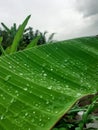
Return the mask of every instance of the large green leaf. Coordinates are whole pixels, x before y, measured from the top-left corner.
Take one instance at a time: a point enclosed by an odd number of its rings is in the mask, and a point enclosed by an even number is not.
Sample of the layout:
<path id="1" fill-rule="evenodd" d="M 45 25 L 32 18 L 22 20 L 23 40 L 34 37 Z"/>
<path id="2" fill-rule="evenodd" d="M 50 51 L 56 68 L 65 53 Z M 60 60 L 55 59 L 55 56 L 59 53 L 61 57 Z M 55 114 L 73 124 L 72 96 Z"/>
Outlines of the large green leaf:
<path id="1" fill-rule="evenodd" d="M 11 55 L 3 56 L 0 59 L 0 130 L 48 130 L 52 128 L 55 124 L 72 106 L 78 99 L 86 95 L 96 93 L 98 90 L 98 39 L 95 37 L 88 37 L 84 38 L 81 38 L 70 40 L 65 41 L 52 44 L 49 44 L 37 47 L 16 53 Z"/>

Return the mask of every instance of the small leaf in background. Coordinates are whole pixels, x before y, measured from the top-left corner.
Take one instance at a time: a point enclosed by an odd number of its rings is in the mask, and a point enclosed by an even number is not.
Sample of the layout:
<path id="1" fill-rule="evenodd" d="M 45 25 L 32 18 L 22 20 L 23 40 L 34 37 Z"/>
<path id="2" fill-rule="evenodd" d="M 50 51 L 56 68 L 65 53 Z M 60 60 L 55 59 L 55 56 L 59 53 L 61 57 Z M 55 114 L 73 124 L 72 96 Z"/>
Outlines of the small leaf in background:
<path id="1" fill-rule="evenodd" d="M 19 41 L 20 41 L 23 35 L 24 30 L 27 24 L 29 19 L 30 19 L 31 15 L 29 15 L 24 21 L 22 24 L 23 25 L 20 25 L 18 30 L 15 36 L 12 44 L 11 47 L 10 53 L 16 52 L 17 50 L 18 44 L 19 46 Z"/>
<path id="2" fill-rule="evenodd" d="M 53 42 L 53 38 L 55 34 L 56 33 L 52 33 L 49 37 L 47 41 L 47 43 L 52 43 Z"/>
<path id="3" fill-rule="evenodd" d="M 6 54 L 10 54 L 11 46 L 8 46 L 5 50 Z"/>
<path id="4" fill-rule="evenodd" d="M 37 44 L 41 36 L 38 36 L 32 40 L 27 46 L 25 49 L 31 48 L 32 47 L 37 46 Z"/>
<path id="5" fill-rule="evenodd" d="M 2 53 L 2 55 L 6 55 L 6 53 L 1 44 L 3 39 L 3 37 L 0 37 L 0 49 Z"/>
<path id="6" fill-rule="evenodd" d="M 3 37 L 0 37 L 0 45 L 2 43 Z"/>
<path id="7" fill-rule="evenodd" d="M 10 32 L 10 29 L 3 23 L 1 23 L 1 24 L 7 32 Z"/>

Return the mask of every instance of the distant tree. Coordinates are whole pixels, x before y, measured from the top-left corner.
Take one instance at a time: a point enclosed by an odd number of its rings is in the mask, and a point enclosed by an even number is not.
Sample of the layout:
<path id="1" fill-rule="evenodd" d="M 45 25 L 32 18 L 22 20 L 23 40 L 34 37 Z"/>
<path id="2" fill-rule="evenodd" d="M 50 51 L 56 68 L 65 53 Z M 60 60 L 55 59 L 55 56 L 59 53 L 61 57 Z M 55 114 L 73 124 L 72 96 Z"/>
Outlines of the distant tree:
<path id="1" fill-rule="evenodd" d="M 53 42 L 53 37 L 55 33 L 52 33 L 49 37 L 47 41 L 46 38 L 47 40 L 46 36 L 47 32 L 46 31 L 43 33 L 38 30 L 36 30 L 34 31 L 32 27 L 29 27 L 25 29 L 22 37 L 19 44 L 18 49 L 18 50 L 22 50 L 34 39 L 39 36 L 40 36 L 39 41 L 38 39 L 37 45 L 47 44 L 46 43 L 48 42 L 49 43 Z M 17 27 L 15 22 L 11 27 L 12 28 L 9 28 L 3 23 L 0 24 L 2 25 L 3 29 L 0 28 L 0 37 L 3 37 L 2 45 L 4 49 L 5 49 L 12 44 L 12 42 L 18 29 L 18 27 Z"/>
<path id="2" fill-rule="evenodd" d="M 4 29 L 1 29 L 0 27 L 0 36 L 4 37 L 3 38 L 2 45 L 4 49 L 5 49 L 12 44 L 12 42 L 17 31 L 16 24 L 14 23 L 12 27 L 10 29 L 3 23 L 0 24 L 2 25 Z"/>

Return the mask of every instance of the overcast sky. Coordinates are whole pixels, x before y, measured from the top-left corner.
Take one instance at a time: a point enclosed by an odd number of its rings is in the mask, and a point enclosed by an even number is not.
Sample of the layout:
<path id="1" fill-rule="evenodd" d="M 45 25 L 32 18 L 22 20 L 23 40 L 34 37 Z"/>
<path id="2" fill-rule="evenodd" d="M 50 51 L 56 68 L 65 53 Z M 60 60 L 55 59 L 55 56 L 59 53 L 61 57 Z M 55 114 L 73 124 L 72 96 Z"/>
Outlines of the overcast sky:
<path id="1" fill-rule="evenodd" d="M 83 36 L 94 35 L 98 34 L 98 0 L 0 0 L 0 22 L 4 22 L 6 25 L 10 26 L 15 22 L 18 26 L 25 18 L 25 17 L 29 15 L 30 14 L 32 15 L 30 20 L 28 24 L 28 26 L 30 26 L 34 28 L 34 30 L 38 29 L 43 32 L 46 31 L 47 31 L 51 34 L 52 32 L 56 32 L 55 39 L 60 40 Z M 0 26 L 1 28 L 1 24 Z"/>

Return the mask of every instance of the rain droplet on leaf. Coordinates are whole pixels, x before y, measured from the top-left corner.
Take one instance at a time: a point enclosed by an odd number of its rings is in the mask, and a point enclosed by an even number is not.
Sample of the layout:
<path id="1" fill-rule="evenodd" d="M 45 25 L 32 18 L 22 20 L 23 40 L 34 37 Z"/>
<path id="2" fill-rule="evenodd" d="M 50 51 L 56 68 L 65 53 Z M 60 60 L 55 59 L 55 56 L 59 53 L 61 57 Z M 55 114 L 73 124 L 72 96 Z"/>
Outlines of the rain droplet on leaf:
<path id="1" fill-rule="evenodd" d="M 24 88 L 25 91 L 29 90 L 27 89 L 29 88 Z"/>
<path id="2" fill-rule="evenodd" d="M 9 66 L 10 70 L 12 67 L 13 66 Z"/>
<path id="3" fill-rule="evenodd" d="M 41 117 L 39 120 L 40 121 L 42 121 Z"/>
<path id="4" fill-rule="evenodd" d="M 41 96 L 40 94 L 40 98 L 43 98 L 42 94 Z"/>
<path id="5" fill-rule="evenodd" d="M 13 103 L 14 102 L 14 98 L 12 98 L 10 102 Z"/>
<path id="6" fill-rule="evenodd" d="M 33 111 L 33 114 L 35 114 L 35 111 Z"/>
<path id="7" fill-rule="evenodd" d="M 8 81 L 11 77 L 11 75 L 7 75 L 5 78 L 5 81 Z"/>
<path id="8" fill-rule="evenodd" d="M 4 116 L 2 114 L 0 119 L 3 120 L 4 118 Z"/>
<path id="9" fill-rule="evenodd" d="M 45 77 L 48 75 L 45 73 L 42 75 Z"/>
<path id="10" fill-rule="evenodd" d="M 52 71 L 53 71 L 53 68 L 49 69 Z"/>
<path id="11" fill-rule="evenodd" d="M 24 73 L 19 73 L 20 76 L 24 75 L 22 74 Z"/>
<path id="12" fill-rule="evenodd" d="M 33 122 L 34 122 L 34 119 L 30 120 Z"/>
<path id="13" fill-rule="evenodd" d="M 29 86 L 28 82 L 26 85 L 29 87 Z"/>
<path id="14" fill-rule="evenodd" d="M 27 114 L 29 113 L 25 113 L 25 116 L 29 115 Z"/>
<path id="15" fill-rule="evenodd" d="M 52 86 L 49 86 L 48 89 L 51 90 L 52 88 Z"/>

